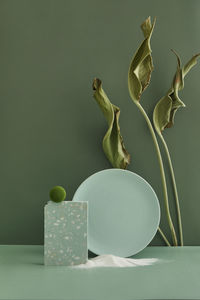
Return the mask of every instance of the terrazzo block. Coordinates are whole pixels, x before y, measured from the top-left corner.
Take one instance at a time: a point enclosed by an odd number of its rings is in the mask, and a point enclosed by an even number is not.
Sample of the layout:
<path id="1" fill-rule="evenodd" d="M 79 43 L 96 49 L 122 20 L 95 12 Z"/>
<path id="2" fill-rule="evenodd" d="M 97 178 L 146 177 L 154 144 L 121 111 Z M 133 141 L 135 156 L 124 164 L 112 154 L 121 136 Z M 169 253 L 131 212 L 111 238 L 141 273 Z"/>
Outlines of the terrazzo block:
<path id="1" fill-rule="evenodd" d="M 44 265 L 58 265 L 71 266 L 86 263 L 88 258 L 87 235 L 87 202 L 77 202 L 65 201 L 58 203 L 52 202 L 54 201 L 49 201 L 47 205 L 45 205 L 44 212 Z"/>

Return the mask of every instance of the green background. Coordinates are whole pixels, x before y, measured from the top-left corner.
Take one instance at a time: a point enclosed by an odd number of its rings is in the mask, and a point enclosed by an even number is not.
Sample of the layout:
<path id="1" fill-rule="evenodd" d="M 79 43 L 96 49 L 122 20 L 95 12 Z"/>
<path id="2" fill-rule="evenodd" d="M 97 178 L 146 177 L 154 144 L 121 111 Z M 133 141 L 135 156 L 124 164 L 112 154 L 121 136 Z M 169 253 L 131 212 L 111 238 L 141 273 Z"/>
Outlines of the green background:
<path id="1" fill-rule="evenodd" d="M 61 185 L 66 186 L 68 199 L 72 198 L 74 193 L 81 182 L 95 172 L 110 167 L 101 149 L 101 142 L 106 130 L 106 122 L 92 96 L 92 81 L 95 76 L 101 78 L 105 89 L 111 101 L 121 108 L 120 125 L 125 144 L 131 155 L 131 162 L 129 169 L 144 177 L 152 186 L 158 195 L 163 210 L 162 188 L 157 160 L 150 134 L 142 116 L 130 99 L 127 87 L 127 71 L 132 56 L 143 38 L 139 25 L 150 15 L 158 17 L 152 40 L 152 48 L 155 67 L 150 85 L 143 95 L 142 102 L 151 117 L 155 103 L 166 93 L 170 86 L 176 67 L 176 59 L 169 49 L 174 48 L 185 62 L 194 54 L 200 51 L 199 19 L 200 1 L 167 1 L 153 0 L 149 1 L 89 0 L 76 1 L 72 0 L 17 0 L 0 0 L 0 162 L 0 180 L 1 184 L 0 203 L 0 244 L 43 244 L 43 208 L 48 199 L 48 192 L 53 185 Z M 185 79 L 185 90 L 179 94 L 187 107 L 178 111 L 174 128 L 165 132 L 165 136 L 171 151 L 175 169 L 182 211 L 185 245 L 200 245 L 200 221 L 199 217 L 200 203 L 199 199 L 200 187 L 199 180 L 200 154 L 199 124 L 200 62 Z M 161 227 L 169 235 L 166 219 L 163 215 Z M 160 237 L 155 236 L 152 245 L 163 245 Z M 170 192 L 171 208 L 174 212 L 172 192 Z"/>

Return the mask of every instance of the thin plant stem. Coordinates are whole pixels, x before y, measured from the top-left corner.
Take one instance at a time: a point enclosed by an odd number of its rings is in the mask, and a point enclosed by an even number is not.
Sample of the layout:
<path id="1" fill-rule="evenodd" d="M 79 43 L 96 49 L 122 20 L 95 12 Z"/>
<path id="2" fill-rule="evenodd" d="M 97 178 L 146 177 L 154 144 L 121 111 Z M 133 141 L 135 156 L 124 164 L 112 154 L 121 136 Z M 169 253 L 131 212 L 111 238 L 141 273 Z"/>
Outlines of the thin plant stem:
<path id="1" fill-rule="evenodd" d="M 158 231 L 163 239 L 167 245 L 167 246 L 171 246 L 170 242 L 168 240 L 163 232 L 159 226 Z"/>
<path id="2" fill-rule="evenodd" d="M 162 134 L 160 133 L 159 135 L 163 144 L 167 157 L 169 165 L 172 181 L 174 191 L 176 207 L 177 211 L 178 224 L 180 237 L 180 245 L 183 246 L 183 235 L 182 224 L 180 208 L 179 200 L 178 195 L 176 183 L 173 167 L 169 151 L 168 147 L 164 138 Z"/>
<path id="3" fill-rule="evenodd" d="M 170 213 L 169 205 L 167 188 L 165 175 L 162 158 L 161 155 L 160 150 L 155 133 L 150 120 L 148 116 L 143 108 L 140 104 L 139 101 L 135 102 L 135 103 L 144 117 L 146 121 L 150 131 L 155 146 L 158 159 L 160 168 L 161 177 L 163 189 L 164 196 L 164 200 L 166 211 L 168 222 L 170 229 L 174 246 L 177 246 L 177 239 L 176 234 L 172 220 Z"/>

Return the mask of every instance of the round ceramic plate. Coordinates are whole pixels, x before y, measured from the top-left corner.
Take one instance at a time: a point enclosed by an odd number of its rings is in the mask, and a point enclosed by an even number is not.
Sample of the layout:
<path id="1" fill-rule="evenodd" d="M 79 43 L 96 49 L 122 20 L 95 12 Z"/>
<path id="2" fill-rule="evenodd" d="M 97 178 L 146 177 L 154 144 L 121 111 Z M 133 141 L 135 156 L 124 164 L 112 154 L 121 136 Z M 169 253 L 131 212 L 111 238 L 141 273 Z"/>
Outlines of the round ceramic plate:
<path id="1" fill-rule="evenodd" d="M 124 257 L 128 257 L 137 253 L 146 247 L 150 242 L 154 236 L 158 228 L 160 219 L 160 209 L 157 197 L 153 189 L 143 178 L 132 172 L 120 169 L 107 169 L 94 174 L 84 181 L 77 190 L 72 201 L 88 201 L 89 212 L 88 215 L 88 246 L 89 250 L 98 255 L 105 254 L 110 254 Z"/>

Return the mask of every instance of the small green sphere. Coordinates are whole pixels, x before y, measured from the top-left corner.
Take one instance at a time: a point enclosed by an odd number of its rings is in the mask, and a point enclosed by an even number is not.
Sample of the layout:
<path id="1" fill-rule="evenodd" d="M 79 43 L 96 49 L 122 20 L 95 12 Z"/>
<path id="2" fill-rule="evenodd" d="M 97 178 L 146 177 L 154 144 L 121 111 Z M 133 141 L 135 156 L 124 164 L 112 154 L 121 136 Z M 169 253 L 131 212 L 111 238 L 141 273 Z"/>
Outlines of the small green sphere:
<path id="1" fill-rule="evenodd" d="M 51 199 L 54 202 L 58 202 L 56 203 L 64 201 L 66 197 L 66 193 L 65 189 L 61 186 L 56 186 L 52 188 L 49 194 Z"/>

